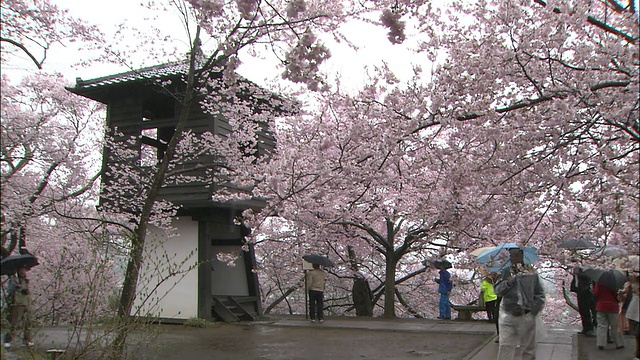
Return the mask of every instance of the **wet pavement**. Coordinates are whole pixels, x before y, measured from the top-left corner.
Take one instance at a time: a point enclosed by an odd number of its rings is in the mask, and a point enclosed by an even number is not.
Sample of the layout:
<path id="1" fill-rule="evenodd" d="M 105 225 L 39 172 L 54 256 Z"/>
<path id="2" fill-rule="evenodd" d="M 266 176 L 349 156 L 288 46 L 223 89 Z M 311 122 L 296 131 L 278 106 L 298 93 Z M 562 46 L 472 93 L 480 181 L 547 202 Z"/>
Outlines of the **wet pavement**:
<path id="1" fill-rule="evenodd" d="M 146 346 L 138 342 L 138 354 L 145 359 L 287 359 L 421 359 L 444 360 L 495 360 L 499 348 L 495 341 L 495 325 L 484 321 L 471 321 L 420 319 L 396 319 L 341 317 L 329 318 L 323 323 L 312 323 L 301 316 L 270 316 L 267 320 L 230 325 L 218 324 L 210 328 L 192 328 L 179 325 L 163 325 L 156 340 Z M 612 345 L 604 350 L 597 350 L 595 339 L 577 335 L 578 327 L 547 327 L 547 336 L 537 343 L 537 360 L 631 360 L 636 339 L 625 335 L 625 349 L 615 350 Z M 47 349 L 65 347 L 69 338 L 67 330 L 61 327 L 41 328 L 36 337 L 37 349 L 43 352 Z M 17 358 L 8 354 L 7 359 Z"/>

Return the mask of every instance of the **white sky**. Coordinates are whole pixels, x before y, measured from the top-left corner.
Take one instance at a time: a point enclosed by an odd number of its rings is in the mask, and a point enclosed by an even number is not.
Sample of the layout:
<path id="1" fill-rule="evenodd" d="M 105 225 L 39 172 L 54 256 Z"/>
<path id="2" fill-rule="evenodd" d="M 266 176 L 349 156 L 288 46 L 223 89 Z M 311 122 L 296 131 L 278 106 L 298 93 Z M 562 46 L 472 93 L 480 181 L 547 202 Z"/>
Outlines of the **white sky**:
<path id="1" fill-rule="evenodd" d="M 401 80 L 408 80 L 412 74 L 412 61 L 418 58 L 404 45 L 393 45 L 388 42 L 385 29 L 364 23 L 353 23 L 344 25 L 344 31 L 348 39 L 361 48 L 356 52 L 343 44 L 326 43 L 333 55 L 323 66 L 324 71 L 341 78 L 343 86 L 352 91 L 361 87 L 365 80 L 368 66 L 382 65 L 383 58 Z M 144 29 L 144 23 L 154 21 L 146 18 L 150 14 L 140 8 L 138 0 L 112 0 L 108 1 L 96 0 L 52 0 L 53 3 L 64 9 L 69 9 L 70 15 L 82 19 L 88 23 L 97 25 L 105 34 L 112 34 L 116 25 L 127 21 L 139 28 Z M 79 59 L 80 55 L 70 47 L 54 46 L 49 52 L 44 66 L 47 71 L 59 71 L 71 82 L 75 82 L 76 77 L 88 79 L 110 75 L 129 70 L 125 67 L 103 64 L 80 68 L 73 68 L 72 64 Z M 239 72 L 244 76 L 259 84 L 265 84 L 277 77 L 283 70 L 275 68 L 275 60 L 244 60 Z M 187 39 L 177 17 L 170 17 L 162 20 L 164 29 L 176 28 L 171 32 L 179 40 Z M 22 74 L 24 73 L 10 68 L 8 72 L 11 78 L 17 78 L 11 73 Z M 33 64 L 23 65 L 30 71 L 35 71 Z"/>

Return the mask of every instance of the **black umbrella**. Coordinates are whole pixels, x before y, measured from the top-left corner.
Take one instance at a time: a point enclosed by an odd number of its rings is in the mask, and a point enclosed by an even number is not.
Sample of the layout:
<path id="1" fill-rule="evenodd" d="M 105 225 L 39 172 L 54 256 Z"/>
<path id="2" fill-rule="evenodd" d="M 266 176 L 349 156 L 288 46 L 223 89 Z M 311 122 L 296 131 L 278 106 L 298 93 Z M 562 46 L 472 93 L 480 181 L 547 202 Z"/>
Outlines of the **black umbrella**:
<path id="1" fill-rule="evenodd" d="M 15 273 L 19 267 L 24 266 L 28 268 L 34 267 L 39 264 L 37 259 L 34 255 L 30 254 L 22 254 L 18 255 L 11 255 L 7 257 L 2 259 L 0 263 L 1 275 L 11 275 Z"/>
<path id="2" fill-rule="evenodd" d="M 584 274 L 591 278 L 597 283 L 610 289 L 616 291 L 623 288 L 627 278 L 624 273 L 618 270 L 611 270 L 595 269 L 592 268 L 584 270 Z"/>
<path id="3" fill-rule="evenodd" d="M 440 269 L 447 269 L 452 268 L 452 264 L 448 260 L 442 259 L 440 259 L 433 262 L 434 267 Z"/>
<path id="4" fill-rule="evenodd" d="M 316 254 L 311 254 L 307 255 L 304 255 L 302 258 L 306 261 L 311 262 L 309 263 L 320 265 L 326 267 L 333 267 L 334 265 L 332 261 L 327 257 L 322 255 Z"/>
<path id="5" fill-rule="evenodd" d="M 569 239 L 562 242 L 561 243 L 558 247 L 561 248 L 576 250 L 582 250 L 587 249 L 594 248 L 598 247 L 594 243 L 588 240 L 583 237 L 582 237 L 578 239 Z"/>

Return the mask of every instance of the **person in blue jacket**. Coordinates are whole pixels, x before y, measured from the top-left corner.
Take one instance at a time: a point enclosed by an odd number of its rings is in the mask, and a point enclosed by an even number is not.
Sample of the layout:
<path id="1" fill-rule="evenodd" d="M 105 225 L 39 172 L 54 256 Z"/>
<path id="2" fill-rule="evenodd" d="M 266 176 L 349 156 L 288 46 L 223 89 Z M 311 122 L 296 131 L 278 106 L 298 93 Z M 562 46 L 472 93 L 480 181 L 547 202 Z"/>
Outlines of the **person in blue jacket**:
<path id="1" fill-rule="evenodd" d="M 451 319 L 451 307 L 450 303 L 449 298 L 453 285 L 450 279 L 451 277 L 450 273 L 445 269 L 440 269 L 439 273 L 440 277 L 434 280 L 439 284 L 438 291 L 440 293 L 439 308 L 439 319 Z"/>

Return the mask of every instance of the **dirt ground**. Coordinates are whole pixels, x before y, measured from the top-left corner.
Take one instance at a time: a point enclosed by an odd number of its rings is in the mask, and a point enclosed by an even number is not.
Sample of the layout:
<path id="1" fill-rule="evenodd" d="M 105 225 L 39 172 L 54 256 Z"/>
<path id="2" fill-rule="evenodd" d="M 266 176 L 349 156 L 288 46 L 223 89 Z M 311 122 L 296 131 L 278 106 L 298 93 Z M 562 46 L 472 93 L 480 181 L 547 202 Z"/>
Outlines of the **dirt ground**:
<path id="1" fill-rule="evenodd" d="M 238 325 L 220 324 L 213 327 L 202 329 L 188 328 L 176 325 L 166 325 L 155 346 L 150 346 L 140 353 L 140 359 L 214 359 L 218 360 L 233 359 L 307 360 L 320 359 L 357 359 L 386 360 L 391 359 L 406 360 L 410 359 L 459 360 L 487 340 L 487 335 L 470 334 L 458 335 L 429 333 L 381 331 L 311 327 L 298 328 L 261 325 Z"/>

